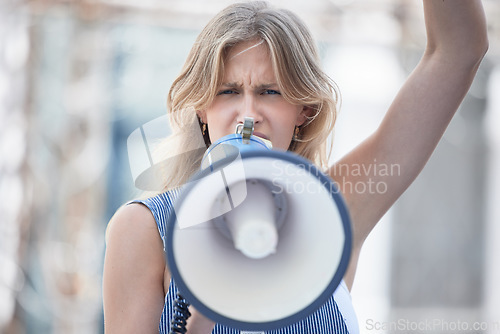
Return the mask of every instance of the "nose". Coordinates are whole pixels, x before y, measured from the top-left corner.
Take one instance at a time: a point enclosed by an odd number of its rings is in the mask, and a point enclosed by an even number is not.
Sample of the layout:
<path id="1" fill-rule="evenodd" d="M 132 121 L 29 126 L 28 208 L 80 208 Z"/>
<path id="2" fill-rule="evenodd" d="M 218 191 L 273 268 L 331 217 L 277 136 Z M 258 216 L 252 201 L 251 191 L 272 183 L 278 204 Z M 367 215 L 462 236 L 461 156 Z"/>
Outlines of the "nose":
<path id="1" fill-rule="evenodd" d="M 262 123 L 263 119 L 262 111 L 260 109 L 259 103 L 255 97 L 249 94 L 247 94 L 242 100 L 239 107 L 237 121 L 239 124 L 243 124 L 245 117 L 250 117 L 254 119 L 254 124 Z"/>

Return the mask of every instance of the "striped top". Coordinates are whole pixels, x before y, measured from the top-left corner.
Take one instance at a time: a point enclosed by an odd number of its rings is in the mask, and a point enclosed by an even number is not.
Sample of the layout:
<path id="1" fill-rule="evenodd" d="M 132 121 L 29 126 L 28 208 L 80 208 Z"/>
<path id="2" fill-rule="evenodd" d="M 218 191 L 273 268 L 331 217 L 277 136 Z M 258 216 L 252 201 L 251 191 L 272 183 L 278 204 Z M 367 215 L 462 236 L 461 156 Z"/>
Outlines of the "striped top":
<path id="1" fill-rule="evenodd" d="M 266 331 L 265 334 L 323 334 L 337 333 L 341 334 L 348 333 L 355 334 L 359 333 L 358 325 L 350 299 L 350 296 L 343 280 L 341 285 L 327 302 L 314 313 L 298 322 L 286 327 L 275 330 Z M 178 191 L 170 191 L 145 200 L 133 201 L 137 203 L 141 203 L 150 209 L 156 222 L 165 250 L 165 234 L 167 227 L 168 216 L 173 208 L 173 200 L 178 196 Z M 159 334 L 168 334 L 170 330 L 170 325 L 172 318 L 172 313 L 176 296 L 178 289 L 172 279 L 168 291 L 165 297 L 165 303 L 159 325 Z M 244 334 L 245 332 L 239 330 L 216 324 L 211 334 Z M 247 333 L 260 333 L 258 332 L 246 332 Z"/>

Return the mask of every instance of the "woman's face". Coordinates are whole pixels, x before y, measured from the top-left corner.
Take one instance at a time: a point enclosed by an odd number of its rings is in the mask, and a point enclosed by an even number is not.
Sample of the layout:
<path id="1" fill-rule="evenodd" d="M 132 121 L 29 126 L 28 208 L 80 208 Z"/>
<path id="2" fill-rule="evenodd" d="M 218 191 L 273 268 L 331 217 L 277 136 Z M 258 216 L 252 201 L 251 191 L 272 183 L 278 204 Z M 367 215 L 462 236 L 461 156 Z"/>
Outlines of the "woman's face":
<path id="1" fill-rule="evenodd" d="M 211 143 L 226 135 L 233 134 L 238 123 L 243 123 L 245 117 L 252 117 L 254 121 L 254 134 L 272 142 L 273 148 L 287 150 L 291 142 L 295 126 L 299 126 L 305 122 L 305 107 L 298 105 L 294 105 L 286 101 L 280 92 L 266 45 L 255 40 L 236 45 L 230 50 L 225 63 L 225 74 L 216 96 L 213 102 L 208 109 L 199 112 L 202 121 L 208 125 Z"/>

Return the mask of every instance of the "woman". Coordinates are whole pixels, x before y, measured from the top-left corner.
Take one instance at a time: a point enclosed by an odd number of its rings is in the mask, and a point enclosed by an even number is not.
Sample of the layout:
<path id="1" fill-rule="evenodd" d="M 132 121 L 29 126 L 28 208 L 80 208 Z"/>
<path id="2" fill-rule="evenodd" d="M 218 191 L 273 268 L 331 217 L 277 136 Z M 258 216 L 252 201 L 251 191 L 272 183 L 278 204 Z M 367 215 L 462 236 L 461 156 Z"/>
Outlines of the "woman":
<path id="1" fill-rule="evenodd" d="M 350 263 L 341 286 L 323 308 L 301 322 L 272 333 L 305 333 L 358 332 L 357 324 L 347 297 L 355 276 L 357 261 L 364 241 L 377 222 L 412 182 L 423 168 L 469 88 L 488 46 L 484 14 L 480 0 L 441 1 L 437 0 L 423 0 L 428 40 L 424 55 L 399 92 L 378 129 L 368 138 L 334 165 L 327 168 L 326 140 L 335 125 L 337 88 L 320 68 L 317 52 L 309 32 L 301 21 L 289 11 L 274 9 L 264 2 L 236 4 L 225 9 L 209 22 L 195 43 L 181 73 L 171 88 L 168 99 L 168 110 L 183 147 L 196 147 L 196 133 L 201 133 L 207 144 L 235 131 L 235 126 L 248 116 L 255 118 L 255 133 L 271 141 L 275 149 L 294 151 L 322 167 L 339 185 L 350 213 L 353 227 L 353 250 Z M 104 272 L 104 301 L 106 333 L 156 333 L 168 332 L 176 286 L 171 283 L 163 249 L 164 223 L 176 195 L 176 191 L 166 191 L 183 184 L 199 166 L 199 156 L 191 156 L 167 172 L 163 194 L 147 200 L 120 208 L 110 222 Z M 188 324 L 189 333 L 239 333 L 214 323 L 193 309 Z M 349 169 L 335 166 L 368 166 L 374 161 L 389 165 L 398 164 L 400 173 L 396 175 L 349 174 Z M 383 193 L 355 192 L 341 185 L 383 181 L 387 186 Z"/>

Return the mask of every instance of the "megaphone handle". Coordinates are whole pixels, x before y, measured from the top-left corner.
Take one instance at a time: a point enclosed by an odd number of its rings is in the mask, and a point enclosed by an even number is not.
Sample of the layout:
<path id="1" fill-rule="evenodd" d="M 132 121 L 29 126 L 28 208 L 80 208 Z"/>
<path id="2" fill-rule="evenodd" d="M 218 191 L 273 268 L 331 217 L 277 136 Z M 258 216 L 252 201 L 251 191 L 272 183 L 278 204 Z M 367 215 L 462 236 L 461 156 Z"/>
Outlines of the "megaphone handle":
<path id="1" fill-rule="evenodd" d="M 170 334 L 183 333 L 187 332 L 186 325 L 187 327 L 187 320 L 191 315 L 188 308 L 189 304 L 180 293 L 177 293 L 177 297 L 174 304 L 173 316 L 170 330 Z"/>

